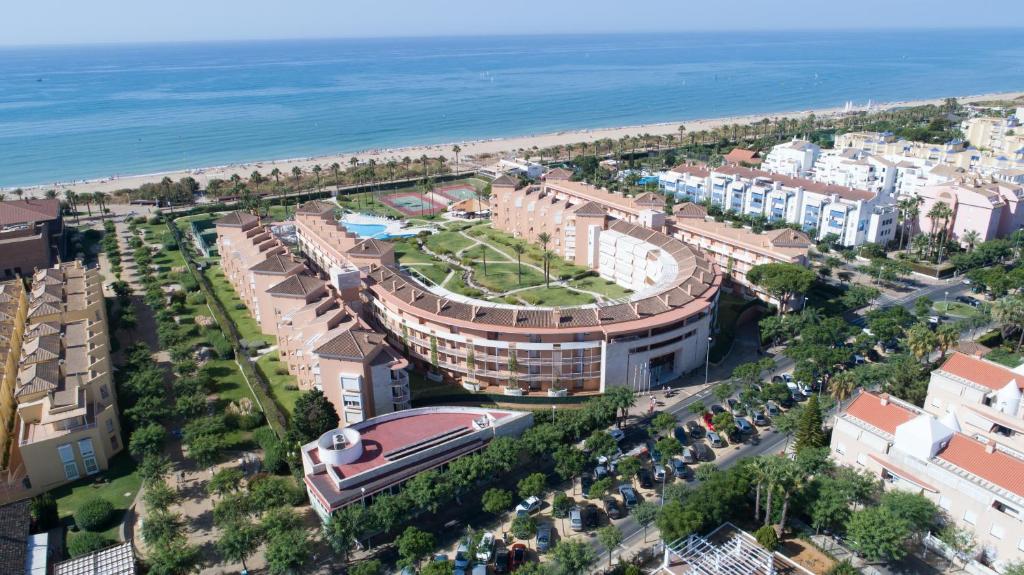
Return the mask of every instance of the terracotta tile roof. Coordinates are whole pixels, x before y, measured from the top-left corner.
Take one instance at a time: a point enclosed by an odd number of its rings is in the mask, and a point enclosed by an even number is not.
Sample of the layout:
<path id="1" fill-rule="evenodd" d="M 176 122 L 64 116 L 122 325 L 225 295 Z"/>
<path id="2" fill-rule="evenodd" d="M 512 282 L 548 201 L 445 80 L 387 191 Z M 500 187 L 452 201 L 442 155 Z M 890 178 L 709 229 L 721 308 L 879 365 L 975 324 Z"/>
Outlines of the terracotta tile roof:
<path id="1" fill-rule="evenodd" d="M 740 148 L 735 148 L 724 157 L 724 161 L 728 163 L 738 164 L 740 163 L 759 164 L 763 161 L 758 155 L 758 151 Z"/>
<path id="2" fill-rule="evenodd" d="M 289 277 L 285 280 L 271 287 L 267 291 L 268 294 L 276 295 L 295 296 L 306 296 L 322 288 L 327 284 L 324 281 L 308 275 L 297 274 Z"/>
<path id="3" fill-rule="evenodd" d="M 695 218 L 703 220 L 707 215 L 707 210 L 701 205 L 691 202 L 683 202 L 673 206 L 673 213 L 676 217 L 685 218 Z"/>
<path id="4" fill-rule="evenodd" d="M 216 220 L 213 224 L 217 225 L 231 227 L 244 227 L 250 224 L 257 223 L 259 219 L 255 216 L 246 212 L 238 211 L 233 211 Z"/>
<path id="5" fill-rule="evenodd" d="M 4 533 L 0 541 L 0 565 L 7 565 L 13 572 L 22 573 L 26 562 L 31 519 L 29 509 L 31 500 L 25 500 L 5 505 L 0 508 L 0 532 Z"/>
<path id="6" fill-rule="evenodd" d="M 955 350 L 966 355 L 976 357 L 982 357 L 992 351 L 992 349 L 974 341 L 964 341 L 959 343 Z"/>
<path id="7" fill-rule="evenodd" d="M 659 196 L 651 192 L 645 192 L 633 198 L 635 205 L 654 206 L 660 207 L 664 205 L 664 200 Z"/>
<path id="8" fill-rule="evenodd" d="M 384 342 L 384 336 L 374 331 L 359 329 L 343 329 L 342 331 L 316 349 L 314 354 L 345 359 L 361 360 L 374 355 L 380 350 Z"/>
<path id="9" fill-rule="evenodd" d="M 788 228 L 781 229 L 767 232 L 764 234 L 769 238 L 769 242 L 776 247 L 809 248 L 812 244 L 812 242 L 806 233 Z"/>
<path id="10" fill-rule="evenodd" d="M 686 174 L 698 177 L 706 177 L 710 176 L 711 170 L 705 165 L 699 165 L 681 164 L 671 169 L 671 171 L 682 174 Z"/>
<path id="11" fill-rule="evenodd" d="M 574 174 L 572 171 L 564 168 L 555 168 L 548 171 L 544 176 L 545 180 L 567 180 L 571 179 Z"/>
<path id="12" fill-rule="evenodd" d="M 876 395 L 870 392 L 862 392 L 849 406 L 845 413 L 865 423 L 882 430 L 891 435 L 895 434 L 896 427 L 916 417 L 918 413 L 902 405 L 893 402 L 887 395 L 883 396 Z M 883 405 L 883 399 L 887 404 Z"/>
<path id="13" fill-rule="evenodd" d="M 819 182 L 807 179 L 790 177 L 761 170 L 734 166 L 723 166 L 714 170 L 714 172 L 748 179 L 765 178 L 792 188 L 801 188 L 805 190 L 826 195 L 835 195 L 848 200 L 869 200 L 877 196 L 874 192 Z"/>
<path id="14" fill-rule="evenodd" d="M 573 212 L 579 216 L 604 216 L 608 213 L 598 202 L 589 201 L 578 205 Z"/>
<path id="15" fill-rule="evenodd" d="M 492 181 L 492 186 L 504 186 L 515 187 L 519 182 L 506 174 L 504 174 Z"/>
<path id="16" fill-rule="evenodd" d="M 379 256 L 387 253 L 393 250 L 393 246 L 389 243 L 375 238 L 368 238 L 356 244 L 345 253 L 362 256 Z"/>
<path id="17" fill-rule="evenodd" d="M 326 213 L 333 213 L 334 207 L 331 203 L 325 202 L 318 200 L 311 200 L 302 204 L 297 208 L 296 213 L 303 214 L 309 214 L 318 215 Z"/>
<path id="18" fill-rule="evenodd" d="M 255 265 L 249 268 L 252 272 L 278 275 L 282 275 L 304 267 L 301 263 L 294 260 L 289 256 L 278 254 L 271 256 Z"/>
<path id="19" fill-rule="evenodd" d="M 34 222 L 54 220 L 60 216 L 60 201 L 56 199 L 25 199 L 0 202 L 0 226 L 13 225 Z"/>
<path id="20" fill-rule="evenodd" d="M 938 370 L 944 372 L 993 390 L 999 390 L 1012 380 L 1016 380 L 1019 388 L 1024 381 L 1024 376 L 998 364 L 961 353 L 955 351 Z"/>
<path id="21" fill-rule="evenodd" d="M 950 439 L 948 446 L 935 456 L 936 458 L 952 464 L 1019 496 L 1024 497 L 1024 461 L 998 449 L 988 454 L 985 444 L 956 432 Z"/>
<path id="22" fill-rule="evenodd" d="M 20 386 L 14 396 L 19 397 L 45 391 L 50 391 L 56 389 L 60 383 L 60 369 L 58 361 L 48 361 L 28 365 L 19 373 L 19 382 Z"/>

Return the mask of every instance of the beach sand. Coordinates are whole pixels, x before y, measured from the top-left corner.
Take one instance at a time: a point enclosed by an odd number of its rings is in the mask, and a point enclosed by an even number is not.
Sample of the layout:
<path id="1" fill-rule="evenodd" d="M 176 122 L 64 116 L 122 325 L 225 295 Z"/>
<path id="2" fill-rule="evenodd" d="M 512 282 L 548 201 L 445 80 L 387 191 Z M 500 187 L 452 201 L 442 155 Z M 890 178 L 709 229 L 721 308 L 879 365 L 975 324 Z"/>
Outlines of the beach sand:
<path id="1" fill-rule="evenodd" d="M 606 138 L 617 139 L 629 135 L 649 134 L 654 135 L 678 134 L 679 125 L 685 125 L 687 133 L 709 130 L 725 125 L 750 123 L 766 118 L 801 118 L 813 114 L 819 117 L 841 115 L 845 110 L 841 107 L 789 112 L 744 115 L 708 119 L 688 120 L 612 128 L 593 129 L 458 142 L 390 149 L 368 150 L 305 158 L 259 161 L 222 166 L 64 183 L 24 188 L 26 197 L 42 196 L 48 189 L 57 189 L 60 194 L 69 189 L 78 192 L 111 192 L 119 189 L 134 188 L 148 182 L 158 182 L 165 176 L 175 180 L 188 176 L 196 178 L 204 188 L 209 179 L 217 178 L 226 179 L 236 173 L 246 179 L 253 170 L 258 170 L 266 177 L 275 166 L 288 176 L 293 166 L 299 166 L 306 173 L 317 163 L 325 168 L 335 161 L 347 168 L 350 158 L 357 157 L 361 163 L 372 159 L 381 165 L 392 159 L 400 160 L 404 157 L 418 158 L 423 155 L 434 157 L 442 155 L 454 162 L 452 146 L 457 144 L 461 147 L 460 160 L 465 165 L 474 165 L 474 156 L 509 154 L 519 149 L 544 148 L 572 143 L 589 142 Z M 870 110 L 874 112 L 903 107 L 943 103 L 944 97 L 920 100 L 873 103 Z M 1024 96 L 1024 91 L 956 97 L 960 103 L 994 100 L 1009 100 Z M 853 107 L 853 111 L 864 111 L 866 107 Z"/>

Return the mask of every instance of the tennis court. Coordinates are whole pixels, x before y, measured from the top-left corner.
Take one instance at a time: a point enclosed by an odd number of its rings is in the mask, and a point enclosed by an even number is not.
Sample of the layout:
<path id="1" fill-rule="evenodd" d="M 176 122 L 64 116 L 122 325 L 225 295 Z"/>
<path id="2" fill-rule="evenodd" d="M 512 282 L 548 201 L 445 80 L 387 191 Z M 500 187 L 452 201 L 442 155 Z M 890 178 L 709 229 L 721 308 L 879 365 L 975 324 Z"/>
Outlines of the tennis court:
<path id="1" fill-rule="evenodd" d="M 380 202 L 398 211 L 407 216 L 417 216 L 443 212 L 447 205 L 440 193 L 435 195 L 440 197 L 431 197 L 425 198 L 420 194 L 409 192 L 387 195 L 379 198 Z"/>
<path id="2" fill-rule="evenodd" d="M 435 193 L 443 195 L 454 201 L 458 201 L 473 198 L 475 198 L 477 193 L 475 188 L 471 185 L 467 184 L 460 184 L 456 185 L 435 188 Z"/>

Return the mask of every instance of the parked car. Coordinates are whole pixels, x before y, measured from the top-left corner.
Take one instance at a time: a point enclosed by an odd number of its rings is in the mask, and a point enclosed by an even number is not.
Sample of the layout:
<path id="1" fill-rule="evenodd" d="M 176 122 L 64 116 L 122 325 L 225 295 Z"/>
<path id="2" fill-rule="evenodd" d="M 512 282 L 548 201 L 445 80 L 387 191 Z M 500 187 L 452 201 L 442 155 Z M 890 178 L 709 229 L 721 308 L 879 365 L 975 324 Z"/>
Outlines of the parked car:
<path id="1" fill-rule="evenodd" d="M 496 545 L 494 557 L 494 572 L 500 575 L 508 572 L 509 568 L 510 552 L 500 540 Z"/>
<path id="2" fill-rule="evenodd" d="M 714 415 L 725 412 L 726 411 L 721 405 L 717 404 L 713 404 L 710 408 L 711 413 Z"/>
<path id="3" fill-rule="evenodd" d="M 573 531 L 583 531 L 584 527 L 583 519 L 582 514 L 582 510 L 578 506 L 572 508 L 569 513 L 570 526 Z"/>
<path id="4" fill-rule="evenodd" d="M 488 563 L 492 556 L 494 550 L 495 540 L 495 535 L 491 532 L 486 532 L 482 534 L 479 544 L 477 547 L 476 559 L 481 562 Z"/>
<path id="5" fill-rule="evenodd" d="M 591 504 L 586 504 L 581 507 L 582 517 L 584 529 L 593 528 L 599 526 L 599 513 L 597 507 Z"/>
<path id="6" fill-rule="evenodd" d="M 683 460 L 674 458 L 671 461 L 671 466 L 674 474 L 676 478 L 683 478 L 688 468 Z"/>
<path id="7" fill-rule="evenodd" d="M 680 426 L 676 426 L 673 431 L 673 434 L 676 440 L 680 442 L 680 444 L 684 446 L 688 444 L 690 439 L 688 434 L 684 428 Z"/>
<path id="8" fill-rule="evenodd" d="M 469 569 L 470 560 L 469 551 L 467 543 L 464 540 L 458 547 L 455 555 L 454 564 L 455 570 L 464 572 Z"/>
<path id="9" fill-rule="evenodd" d="M 510 550 L 509 566 L 510 572 L 515 570 L 526 562 L 526 545 L 522 543 L 517 543 L 512 546 Z"/>
<path id="10" fill-rule="evenodd" d="M 738 404 L 739 406 L 739 401 L 735 398 L 727 398 L 726 401 L 730 411 L 736 410 L 735 409 Z"/>
<path id="11" fill-rule="evenodd" d="M 643 488 L 648 489 L 654 488 L 653 481 L 650 472 L 645 468 L 641 468 L 637 473 L 637 477 L 639 485 Z"/>
<path id="12" fill-rule="evenodd" d="M 708 441 L 711 447 L 717 448 L 721 448 L 726 447 L 726 443 L 723 439 L 717 432 L 712 431 L 708 433 Z"/>
<path id="13" fill-rule="evenodd" d="M 531 496 L 522 501 L 515 509 L 516 516 L 526 516 L 538 510 L 542 506 L 542 502 L 537 496 Z"/>
<path id="14" fill-rule="evenodd" d="M 894 340 L 888 340 L 882 344 L 883 352 L 887 354 L 891 354 L 899 352 L 899 345 L 898 341 Z"/>
<path id="15" fill-rule="evenodd" d="M 684 463 L 693 463 L 697 462 L 697 458 L 694 447 L 686 446 L 688 447 L 683 448 L 681 456 Z"/>
<path id="16" fill-rule="evenodd" d="M 602 465 L 595 466 L 594 475 L 596 479 L 602 479 L 609 476 L 609 472 L 608 468 Z"/>
<path id="17" fill-rule="evenodd" d="M 779 405 L 783 408 L 788 409 L 792 408 L 796 402 L 792 396 L 792 395 L 786 397 L 779 401 Z"/>
<path id="18" fill-rule="evenodd" d="M 487 575 L 487 564 L 479 563 L 473 567 L 472 571 L 472 575 Z"/>
<path id="19" fill-rule="evenodd" d="M 981 302 L 975 298 L 969 296 L 965 296 L 961 295 L 956 298 L 956 301 L 976 308 L 980 306 Z"/>
<path id="20" fill-rule="evenodd" d="M 436 553 L 438 554 L 434 554 L 432 558 L 432 562 L 447 562 L 449 557 L 445 554 L 441 553 Z"/>
<path id="21" fill-rule="evenodd" d="M 626 507 L 631 508 L 636 506 L 639 501 L 636 493 L 632 486 L 623 484 L 619 486 L 618 490 L 624 501 Z"/>
<path id="22" fill-rule="evenodd" d="M 694 439 L 700 439 L 704 435 L 704 429 L 697 421 L 691 420 L 686 423 L 687 429 L 690 435 Z"/>
<path id="23" fill-rule="evenodd" d="M 709 447 L 702 442 L 700 443 L 695 443 L 693 446 L 697 461 L 711 461 L 713 458 L 713 453 Z"/>
<path id="24" fill-rule="evenodd" d="M 734 420 L 737 430 L 742 434 L 748 434 L 754 431 L 752 426 L 745 418 L 741 417 L 739 418 L 735 418 Z"/>
<path id="25" fill-rule="evenodd" d="M 604 510 L 610 519 L 618 519 L 623 516 L 621 508 L 617 500 L 613 497 L 607 497 L 603 500 Z"/>
<path id="26" fill-rule="evenodd" d="M 769 425 L 769 421 L 763 410 L 760 410 L 753 412 L 752 418 L 754 426 L 764 427 Z"/>
<path id="27" fill-rule="evenodd" d="M 542 523 L 537 526 L 536 544 L 536 548 L 539 553 L 547 552 L 550 548 L 551 544 L 551 537 L 552 529 L 550 524 Z"/>
<path id="28" fill-rule="evenodd" d="M 664 466 L 659 464 L 653 467 L 653 476 L 655 482 L 663 482 L 666 478 L 666 470 Z"/>
<path id="29" fill-rule="evenodd" d="M 617 442 L 622 441 L 625 437 L 625 432 L 620 429 L 616 427 L 612 427 L 612 428 L 608 430 L 609 435 Z"/>
<path id="30" fill-rule="evenodd" d="M 769 417 L 774 417 L 780 415 L 781 411 L 780 407 L 776 403 L 772 401 L 768 401 L 765 405 L 766 412 Z"/>
<path id="31" fill-rule="evenodd" d="M 715 430 L 712 419 L 713 417 L 710 412 L 703 413 L 703 421 L 706 428 L 711 431 Z"/>
<path id="32" fill-rule="evenodd" d="M 588 473 L 581 474 L 581 491 L 584 498 L 589 498 L 589 491 L 592 485 L 594 480 L 592 476 Z"/>

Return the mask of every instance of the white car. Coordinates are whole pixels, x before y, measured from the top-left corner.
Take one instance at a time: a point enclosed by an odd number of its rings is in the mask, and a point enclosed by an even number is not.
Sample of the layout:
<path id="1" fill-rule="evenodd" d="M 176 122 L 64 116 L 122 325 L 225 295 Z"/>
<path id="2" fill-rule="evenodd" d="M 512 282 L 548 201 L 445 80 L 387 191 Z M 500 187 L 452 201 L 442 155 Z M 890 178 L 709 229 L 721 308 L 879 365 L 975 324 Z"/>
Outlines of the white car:
<path id="1" fill-rule="evenodd" d="M 613 427 L 608 432 L 611 437 L 617 442 L 621 442 L 625 437 L 625 433 L 621 429 Z"/>
<path id="2" fill-rule="evenodd" d="M 531 496 L 522 501 L 515 509 L 516 516 L 526 516 L 541 508 L 541 500 L 535 496 Z"/>
<path id="3" fill-rule="evenodd" d="M 495 537 L 492 532 L 485 532 L 481 537 L 481 539 L 477 548 L 476 559 L 485 564 L 489 562 L 494 551 Z"/>

